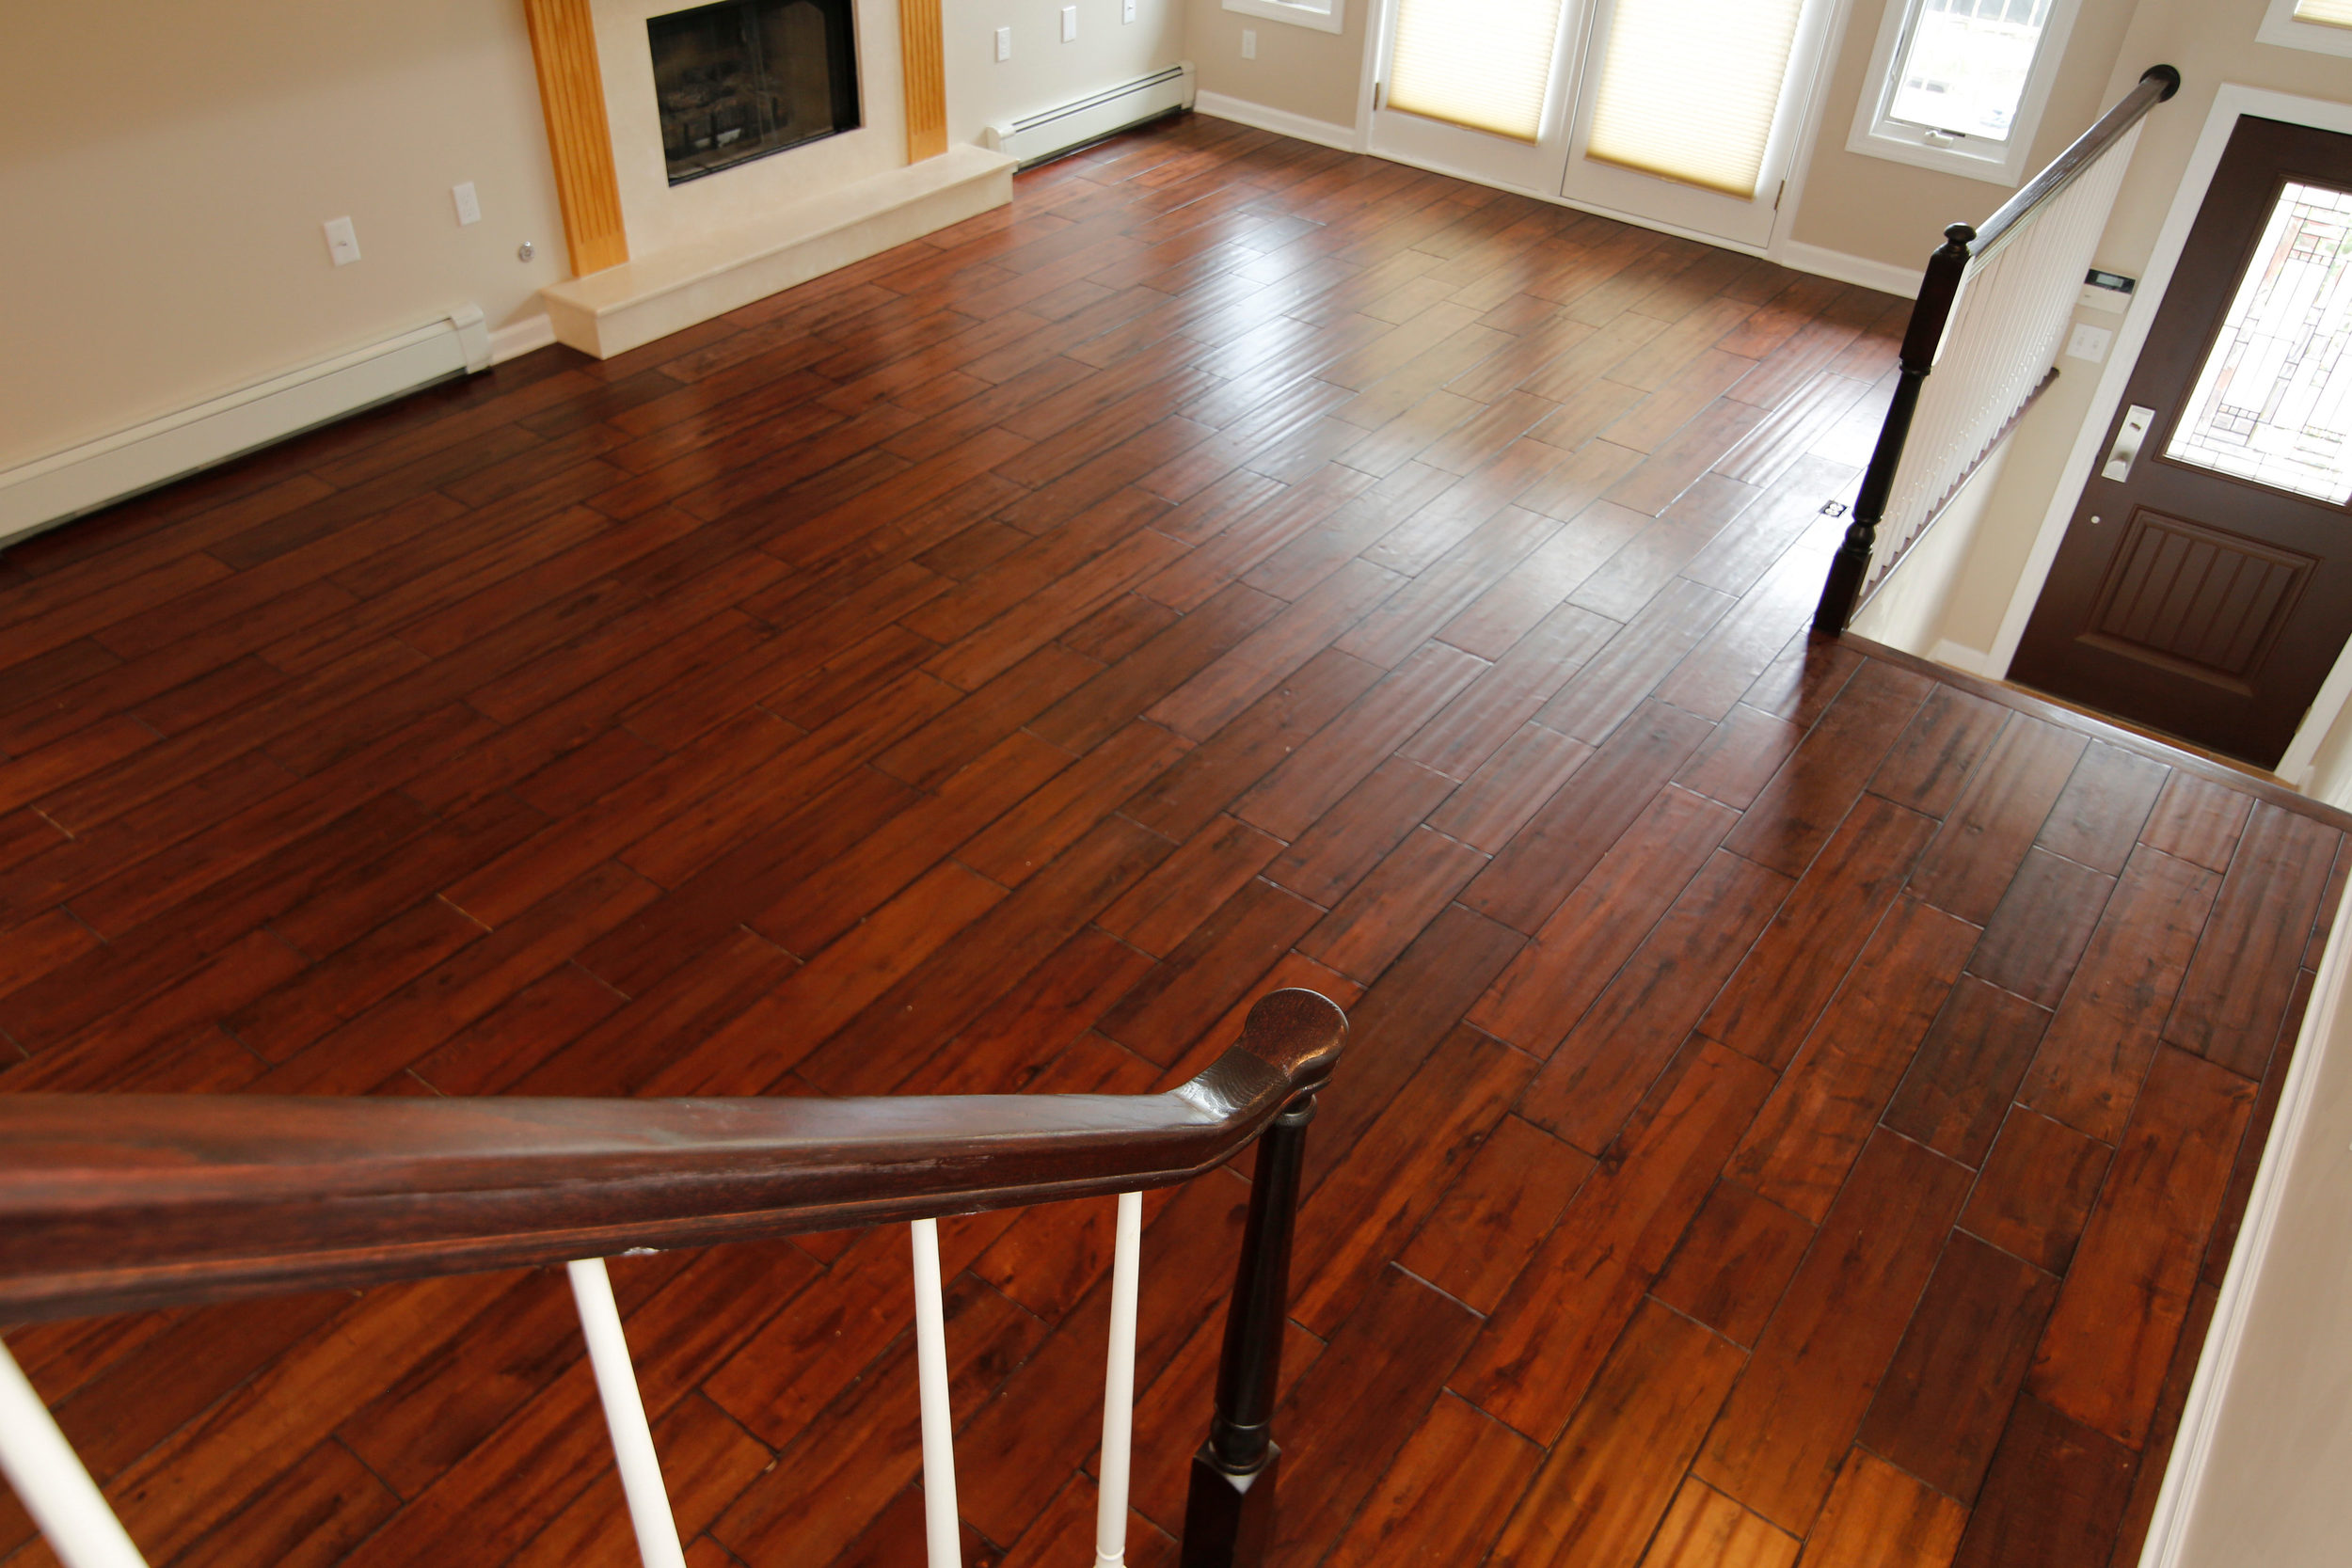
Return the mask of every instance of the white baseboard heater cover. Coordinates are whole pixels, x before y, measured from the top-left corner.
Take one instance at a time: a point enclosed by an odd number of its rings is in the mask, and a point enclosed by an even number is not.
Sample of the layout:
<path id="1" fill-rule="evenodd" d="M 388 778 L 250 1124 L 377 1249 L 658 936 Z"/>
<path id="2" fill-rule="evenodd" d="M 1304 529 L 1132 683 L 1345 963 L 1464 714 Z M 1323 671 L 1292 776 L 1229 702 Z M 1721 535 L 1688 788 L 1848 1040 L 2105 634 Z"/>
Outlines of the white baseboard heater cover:
<path id="1" fill-rule="evenodd" d="M 1186 61 L 1037 114 L 985 128 L 982 140 L 986 147 L 1014 157 L 1024 167 L 1177 109 L 1191 107 L 1195 95 L 1194 65 Z"/>
<path id="2" fill-rule="evenodd" d="M 469 304 L 447 317 L 373 344 L 279 375 L 0 473 L 0 545 L 450 376 L 485 370 L 492 361 L 491 337 L 480 308 Z"/>

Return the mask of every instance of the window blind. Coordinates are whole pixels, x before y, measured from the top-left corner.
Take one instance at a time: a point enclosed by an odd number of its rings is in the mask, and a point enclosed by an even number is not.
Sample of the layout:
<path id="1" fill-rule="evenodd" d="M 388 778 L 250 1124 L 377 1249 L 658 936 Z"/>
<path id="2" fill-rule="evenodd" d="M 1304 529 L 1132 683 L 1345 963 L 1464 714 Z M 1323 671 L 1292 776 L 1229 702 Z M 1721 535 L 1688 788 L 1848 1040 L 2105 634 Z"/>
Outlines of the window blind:
<path id="1" fill-rule="evenodd" d="M 1745 198 L 1755 198 L 1804 0 L 1619 0 L 1609 27 L 1586 156 Z"/>
<path id="2" fill-rule="evenodd" d="M 2352 28 L 2352 0 L 2296 0 L 2293 12 L 2296 20 L 2335 26 Z"/>
<path id="3" fill-rule="evenodd" d="M 1391 108 L 1530 142 L 1538 140 L 1558 35 L 1562 0 L 1401 0 L 1386 103 Z"/>

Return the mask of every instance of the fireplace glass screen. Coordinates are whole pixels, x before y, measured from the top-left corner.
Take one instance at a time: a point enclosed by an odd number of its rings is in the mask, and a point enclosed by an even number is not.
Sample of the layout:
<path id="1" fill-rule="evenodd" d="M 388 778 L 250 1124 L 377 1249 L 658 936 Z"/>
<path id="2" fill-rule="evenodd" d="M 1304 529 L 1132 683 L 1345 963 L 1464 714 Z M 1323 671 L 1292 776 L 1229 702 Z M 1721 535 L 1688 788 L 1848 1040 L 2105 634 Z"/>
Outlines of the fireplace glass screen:
<path id="1" fill-rule="evenodd" d="M 675 185 L 729 166 L 861 125 L 850 0 L 726 0 L 717 4 L 652 18 L 647 23 L 669 183 Z"/>

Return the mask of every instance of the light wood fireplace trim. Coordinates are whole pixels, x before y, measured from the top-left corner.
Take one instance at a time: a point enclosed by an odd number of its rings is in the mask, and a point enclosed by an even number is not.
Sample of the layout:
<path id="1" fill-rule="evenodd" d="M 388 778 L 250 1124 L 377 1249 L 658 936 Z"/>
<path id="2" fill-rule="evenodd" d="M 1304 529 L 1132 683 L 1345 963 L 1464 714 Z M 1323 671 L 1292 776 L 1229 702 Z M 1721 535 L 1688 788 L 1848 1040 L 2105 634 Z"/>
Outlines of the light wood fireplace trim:
<path id="1" fill-rule="evenodd" d="M 628 255 L 589 0 L 524 0 L 552 163 L 573 272 L 583 277 L 628 261 Z"/>
<path id="2" fill-rule="evenodd" d="M 902 66 L 908 157 L 910 165 L 942 154 L 947 147 L 942 0 L 899 0 Z"/>

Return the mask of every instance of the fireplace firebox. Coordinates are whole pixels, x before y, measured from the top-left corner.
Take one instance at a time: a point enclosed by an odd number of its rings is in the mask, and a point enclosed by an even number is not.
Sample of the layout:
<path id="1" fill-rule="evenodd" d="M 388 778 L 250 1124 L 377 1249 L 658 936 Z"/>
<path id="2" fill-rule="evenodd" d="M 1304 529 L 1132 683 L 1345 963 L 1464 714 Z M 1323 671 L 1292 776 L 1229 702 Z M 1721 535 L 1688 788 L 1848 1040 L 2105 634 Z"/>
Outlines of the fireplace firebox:
<path id="1" fill-rule="evenodd" d="M 647 24 L 669 184 L 675 185 L 836 133 L 859 128 L 861 119 L 851 0 L 723 0 L 718 3 L 649 19 Z"/>

